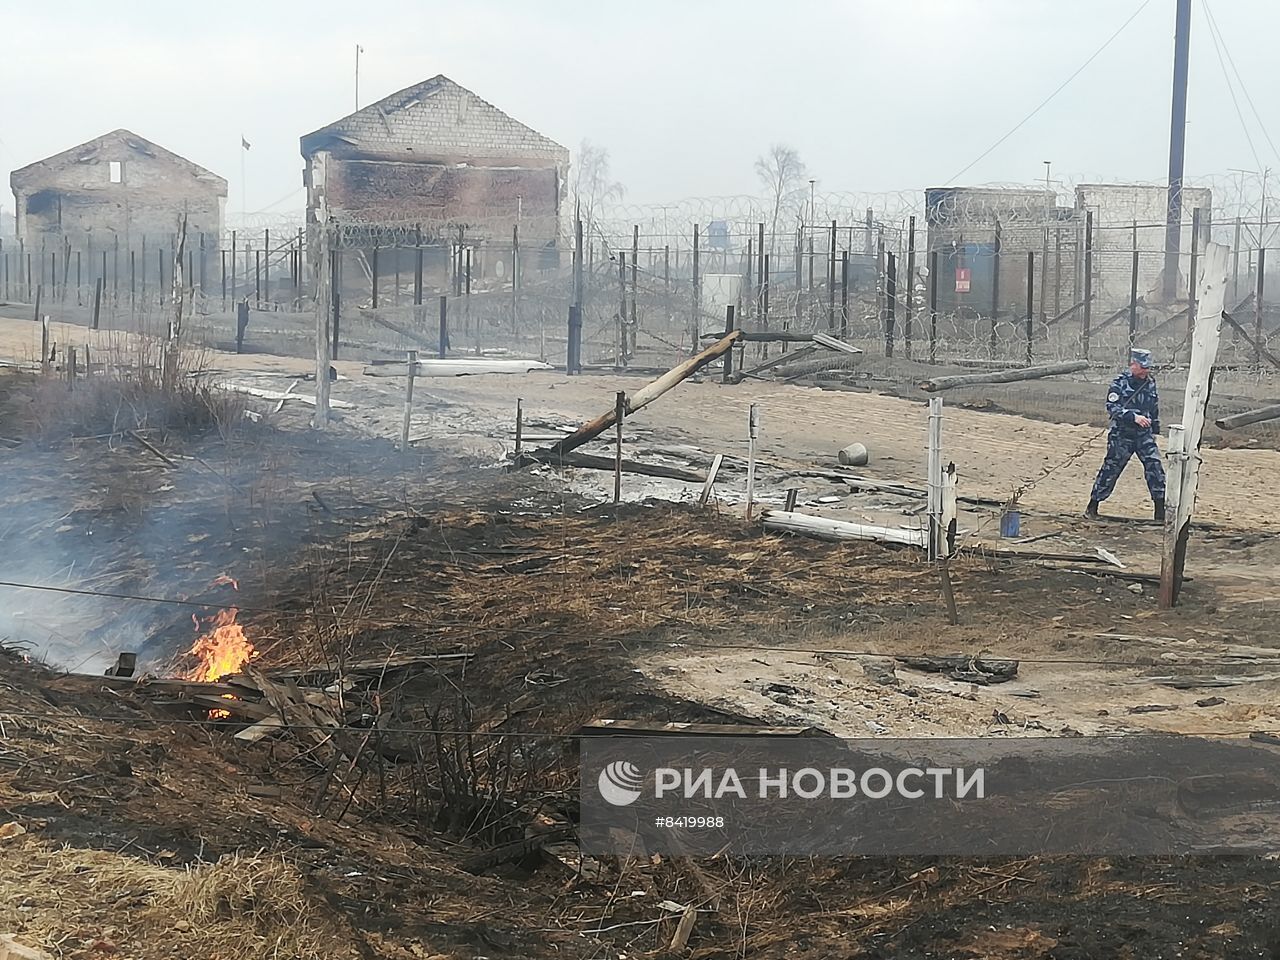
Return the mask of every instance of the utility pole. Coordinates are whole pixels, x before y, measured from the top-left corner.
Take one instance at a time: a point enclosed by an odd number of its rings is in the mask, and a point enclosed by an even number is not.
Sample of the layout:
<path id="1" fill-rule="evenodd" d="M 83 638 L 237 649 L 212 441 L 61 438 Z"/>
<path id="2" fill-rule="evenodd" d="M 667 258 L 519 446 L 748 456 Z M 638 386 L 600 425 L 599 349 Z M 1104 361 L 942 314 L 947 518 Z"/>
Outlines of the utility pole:
<path id="1" fill-rule="evenodd" d="M 1171 119 L 1163 298 L 1168 303 L 1177 297 L 1180 253 L 1180 236 L 1182 213 L 1182 197 L 1185 149 L 1186 110 L 1189 64 L 1189 37 L 1191 22 L 1191 0 L 1177 0 Z"/>
<path id="2" fill-rule="evenodd" d="M 359 44 L 355 44 L 355 64 L 354 77 L 355 99 L 355 108 L 358 112 L 360 108 L 359 87 L 359 78 L 360 56 L 363 51 L 363 47 Z"/>

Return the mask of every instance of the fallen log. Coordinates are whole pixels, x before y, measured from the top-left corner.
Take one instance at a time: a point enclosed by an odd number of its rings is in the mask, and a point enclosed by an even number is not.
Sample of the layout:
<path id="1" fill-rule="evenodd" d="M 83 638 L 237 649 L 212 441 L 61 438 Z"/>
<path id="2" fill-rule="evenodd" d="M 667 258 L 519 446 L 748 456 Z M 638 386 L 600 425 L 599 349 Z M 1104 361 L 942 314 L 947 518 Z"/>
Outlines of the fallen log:
<path id="1" fill-rule="evenodd" d="M 918 387 L 927 392 L 936 392 L 957 387 L 969 385 L 1015 382 L 1077 372 L 1088 368 L 1088 360 L 1077 360 L 1016 369 L 937 377 L 922 381 Z"/>
<path id="2" fill-rule="evenodd" d="M 578 452 L 554 453 L 547 451 L 538 451 L 533 453 L 523 454 L 514 460 L 516 466 L 525 466 L 537 463 L 601 470 L 614 472 L 618 463 L 614 458 L 591 455 Z M 703 474 L 688 470 L 624 459 L 621 463 L 623 472 L 693 483 L 704 483 L 706 478 Z"/>
<path id="3" fill-rule="evenodd" d="M 448 358 L 444 359 L 427 358 L 418 360 L 415 366 L 415 377 L 447 377 L 488 374 L 522 374 L 532 371 L 553 369 L 549 363 L 531 359 Z M 402 362 L 398 364 L 369 364 L 364 369 L 364 375 L 376 377 L 396 377 L 407 376 L 409 364 Z"/>
<path id="4" fill-rule="evenodd" d="M 1248 425 L 1280 418 L 1280 404 L 1274 404 L 1238 414 L 1222 417 L 1215 420 L 1215 425 L 1219 428 L 1225 430 L 1231 430 Z"/>
<path id="5" fill-rule="evenodd" d="M 843 521 L 797 513 L 770 509 L 763 512 L 762 517 L 766 530 L 804 535 L 826 540 L 865 540 L 921 547 L 926 547 L 926 531 L 922 529 L 904 529 Z"/>
<path id="6" fill-rule="evenodd" d="M 729 350 L 742 335 L 742 331 L 735 330 L 698 354 L 673 368 L 626 399 L 623 406 L 626 415 L 632 414 L 655 400 L 698 370 L 716 360 Z M 617 407 L 612 405 L 606 413 L 584 424 L 573 433 L 544 451 L 558 454 L 570 451 L 598 437 L 616 423 Z"/>
<path id="7" fill-rule="evenodd" d="M 828 372 L 845 371 L 857 371 L 865 369 L 864 357 L 837 352 L 824 356 L 819 356 L 788 367 L 782 373 L 788 383 L 800 378 Z"/>

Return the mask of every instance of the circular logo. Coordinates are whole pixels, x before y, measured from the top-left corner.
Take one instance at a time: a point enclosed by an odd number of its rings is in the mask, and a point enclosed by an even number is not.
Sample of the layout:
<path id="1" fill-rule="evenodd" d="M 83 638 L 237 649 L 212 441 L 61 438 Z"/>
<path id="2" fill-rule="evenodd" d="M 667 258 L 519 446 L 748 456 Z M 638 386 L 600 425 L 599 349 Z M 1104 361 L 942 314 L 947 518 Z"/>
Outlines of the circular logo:
<path id="1" fill-rule="evenodd" d="M 632 804 L 641 796 L 643 777 L 638 767 L 628 761 L 613 761 L 602 770 L 598 778 L 598 788 L 601 795 L 608 803 L 617 806 L 624 806 Z"/>
<path id="2" fill-rule="evenodd" d="M 1108 396 L 1108 402 L 1115 402 L 1120 399 L 1117 393 L 1112 392 Z"/>

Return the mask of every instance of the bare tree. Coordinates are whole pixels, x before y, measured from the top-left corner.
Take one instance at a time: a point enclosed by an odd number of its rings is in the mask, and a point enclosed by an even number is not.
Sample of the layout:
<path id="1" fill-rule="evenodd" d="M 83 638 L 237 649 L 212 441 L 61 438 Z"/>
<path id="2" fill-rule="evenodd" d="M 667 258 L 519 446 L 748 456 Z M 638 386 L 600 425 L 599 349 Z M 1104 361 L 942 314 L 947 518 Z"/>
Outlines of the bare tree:
<path id="1" fill-rule="evenodd" d="M 773 201 L 770 241 L 770 253 L 774 252 L 778 222 L 783 205 L 801 191 L 807 172 L 805 165 L 794 148 L 776 143 L 770 146 L 769 151 L 755 160 L 755 170 Z"/>
<path id="2" fill-rule="evenodd" d="M 596 145 L 584 138 L 579 148 L 574 166 L 573 189 L 574 198 L 580 209 L 585 222 L 592 224 L 599 206 L 611 201 L 620 200 L 626 192 L 622 184 L 611 179 L 609 154 L 607 149 Z"/>

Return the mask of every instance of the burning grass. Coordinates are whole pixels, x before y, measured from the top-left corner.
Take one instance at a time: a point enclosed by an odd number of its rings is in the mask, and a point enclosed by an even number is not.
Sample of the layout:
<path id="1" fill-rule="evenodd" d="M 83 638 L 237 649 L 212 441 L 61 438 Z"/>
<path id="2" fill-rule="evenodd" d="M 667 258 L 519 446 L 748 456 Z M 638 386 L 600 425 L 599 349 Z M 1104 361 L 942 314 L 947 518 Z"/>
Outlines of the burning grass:
<path id="1" fill-rule="evenodd" d="M 236 673 L 247 663 L 256 656 L 257 652 L 245 634 L 243 627 L 237 622 L 238 610 L 234 607 L 221 610 L 206 622 L 211 628 L 197 639 L 188 654 L 198 659 L 198 664 L 186 674 L 186 679 L 202 681 L 215 681 L 222 677 Z M 199 620 L 193 617 L 199 630 Z"/>

